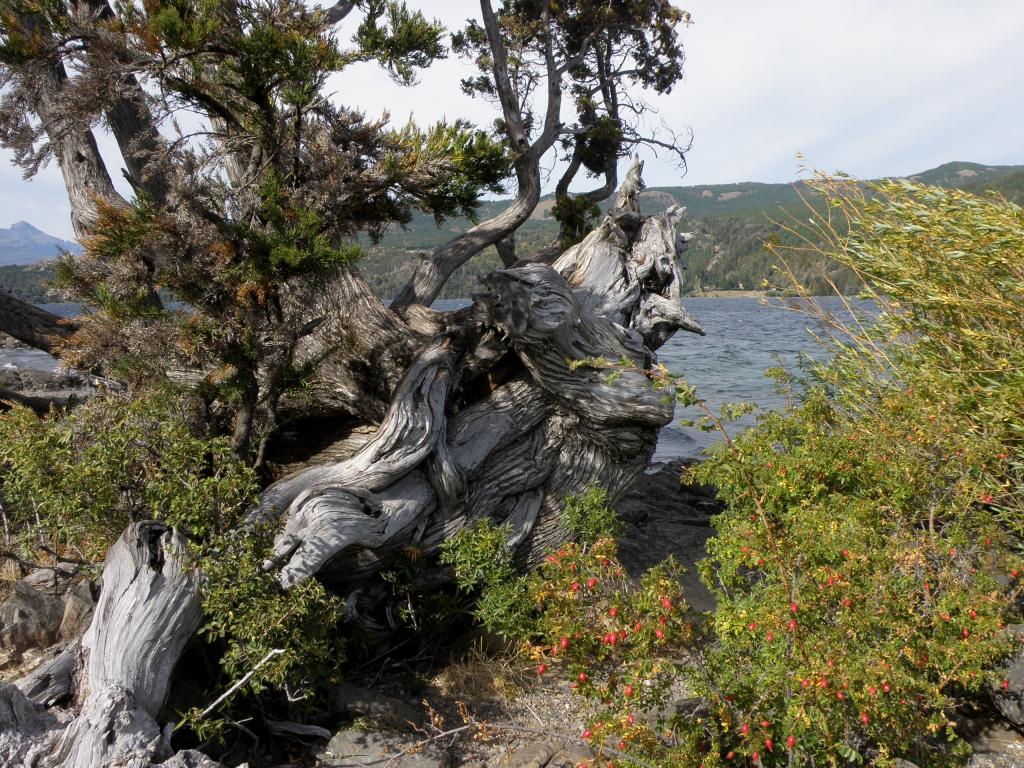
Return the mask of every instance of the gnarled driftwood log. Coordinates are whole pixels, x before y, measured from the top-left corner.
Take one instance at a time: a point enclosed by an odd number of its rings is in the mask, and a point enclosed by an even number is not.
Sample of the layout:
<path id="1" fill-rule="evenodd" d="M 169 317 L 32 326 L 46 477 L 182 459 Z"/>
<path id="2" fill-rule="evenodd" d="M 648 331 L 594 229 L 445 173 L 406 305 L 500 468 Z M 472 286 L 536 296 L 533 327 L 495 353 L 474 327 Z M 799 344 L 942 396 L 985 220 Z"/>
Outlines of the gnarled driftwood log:
<path id="1" fill-rule="evenodd" d="M 268 487 L 249 521 L 280 523 L 270 562 L 285 589 L 313 576 L 352 585 L 380 568 L 398 550 L 412 545 L 429 554 L 462 527 L 484 518 L 509 526 L 510 542 L 527 565 L 567 538 L 560 511 L 563 497 L 600 485 L 615 501 L 649 462 L 659 431 L 672 417 L 673 407 L 645 374 L 661 345 L 677 330 L 703 332 L 681 306 L 682 276 L 678 257 L 687 237 L 675 233 L 681 210 L 645 219 L 638 209 L 641 164 L 634 160 L 617 203 L 600 227 L 549 265 L 532 263 L 488 275 L 471 308 L 445 314 L 424 309 L 387 328 L 403 347 L 389 358 L 389 372 L 405 354 L 411 357 L 376 431 L 348 459 L 295 472 Z M 168 756 L 168 742 L 154 718 L 163 702 L 173 666 L 201 617 L 196 580 L 180 562 L 181 538 L 156 522 L 131 526 L 108 554 L 99 606 L 82 644 L 77 675 L 70 674 L 69 656 L 60 657 L 16 688 L 0 688 L 0 757 L 13 755 L 46 766 L 149 765 Z M 572 362 L 595 358 L 629 362 L 612 381 L 604 371 Z M 75 716 L 41 707 L 66 697 L 78 680 Z"/>

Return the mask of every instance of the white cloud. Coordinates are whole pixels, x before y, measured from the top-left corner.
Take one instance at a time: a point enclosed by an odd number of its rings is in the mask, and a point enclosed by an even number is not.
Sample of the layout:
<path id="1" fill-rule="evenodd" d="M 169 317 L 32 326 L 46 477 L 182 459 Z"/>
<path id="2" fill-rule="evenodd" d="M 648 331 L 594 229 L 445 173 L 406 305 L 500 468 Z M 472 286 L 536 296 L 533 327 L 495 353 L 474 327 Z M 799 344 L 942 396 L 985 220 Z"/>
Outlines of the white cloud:
<path id="1" fill-rule="evenodd" d="M 658 117 L 678 130 L 693 129 L 694 142 L 685 179 L 669 162 L 649 157 L 644 170 L 649 184 L 706 184 L 745 180 L 786 181 L 796 177 L 798 150 L 819 168 L 843 170 L 864 177 L 913 173 L 954 159 L 989 163 L 1021 163 L 1020 127 L 1024 122 L 1024 107 L 1018 98 L 1024 67 L 1024 4 L 1010 0 L 902 0 L 896 3 L 879 0 L 787 0 L 771 3 L 730 0 L 679 0 L 692 13 L 695 24 L 681 32 L 687 52 L 686 79 L 669 96 L 657 99 Z M 400 88 L 375 66 L 362 64 L 328 82 L 337 99 L 375 116 L 387 111 L 397 123 L 411 116 L 422 122 L 463 117 L 485 124 L 497 115 L 491 106 L 462 94 L 457 85 L 467 66 L 456 58 L 432 66 L 414 88 Z M 0 171 L 0 225 L 23 218 L 55 234 L 69 236 L 68 208 L 58 171 L 51 167 L 30 184 L 22 182 L 18 171 L 4 166 Z M 480 11 L 475 0 L 448 0 L 443 3 L 409 0 L 453 28 Z"/>

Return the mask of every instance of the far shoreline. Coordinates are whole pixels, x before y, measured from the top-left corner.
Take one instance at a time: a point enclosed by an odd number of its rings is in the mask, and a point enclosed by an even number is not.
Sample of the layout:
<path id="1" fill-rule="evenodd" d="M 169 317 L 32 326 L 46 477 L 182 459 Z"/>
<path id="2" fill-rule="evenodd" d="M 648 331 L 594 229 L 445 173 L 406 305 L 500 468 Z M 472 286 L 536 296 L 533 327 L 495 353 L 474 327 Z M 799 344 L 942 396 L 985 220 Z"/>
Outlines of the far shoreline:
<path id="1" fill-rule="evenodd" d="M 710 290 L 697 293 L 684 294 L 684 298 L 765 298 L 768 294 L 762 290 Z"/>

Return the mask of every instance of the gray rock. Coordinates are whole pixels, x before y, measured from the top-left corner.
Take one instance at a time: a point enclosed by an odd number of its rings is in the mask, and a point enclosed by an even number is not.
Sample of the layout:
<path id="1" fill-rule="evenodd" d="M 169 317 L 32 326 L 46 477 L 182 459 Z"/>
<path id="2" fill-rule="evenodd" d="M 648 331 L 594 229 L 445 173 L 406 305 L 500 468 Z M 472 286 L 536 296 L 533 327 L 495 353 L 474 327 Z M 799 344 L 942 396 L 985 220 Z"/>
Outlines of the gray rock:
<path id="1" fill-rule="evenodd" d="M 590 749 L 578 744 L 568 744 L 554 754 L 547 764 L 545 768 L 575 768 L 582 762 L 589 760 L 593 755 Z"/>
<path id="2" fill-rule="evenodd" d="M 544 768 L 559 749 L 557 744 L 542 741 L 524 744 L 506 751 L 499 757 L 491 761 L 487 768 Z"/>
<path id="3" fill-rule="evenodd" d="M 59 599 L 35 589 L 24 582 L 13 582 L 12 587 L 12 594 L 0 607 L 0 648 L 19 653 L 31 648 L 46 648 L 54 642 L 63 617 L 64 607 Z"/>
<path id="4" fill-rule="evenodd" d="M 514 747 L 489 763 L 488 768 L 575 768 L 580 762 L 588 760 L 593 756 L 590 749 L 581 744 L 569 743 L 559 740 L 531 742 Z"/>
<path id="5" fill-rule="evenodd" d="M 1024 766 L 1024 737 L 1009 725 L 1002 721 L 987 719 L 965 723 L 970 731 L 969 739 L 974 753 L 968 763 L 968 768 L 1007 768 Z"/>
<path id="6" fill-rule="evenodd" d="M 184 750 L 177 753 L 171 758 L 153 767 L 156 768 L 226 768 L 222 764 L 213 760 L 202 753 L 194 750 Z M 237 768 L 246 768 L 244 764 Z"/>
<path id="7" fill-rule="evenodd" d="M 74 585 L 65 596 L 64 610 L 58 632 L 58 640 L 62 642 L 69 642 L 77 639 L 84 634 L 91 620 L 95 604 L 90 584 L 86 579 Z"/>
<path id="8" fill-rule="evenodd" d="M 54 596 L 62 595 L 70 581 L 77 574 L 77 568 L 71 564 L 59 563 L 56 567 L 37 568 L 31 571 L 21 580 L 38 591 Z"/>
<path id="9" fill-rule="evenodd" d="M 693 609 L 701 611 L 714 609 L 712 595 L 701 582 L 693 565 L 706 556 L 706 541 L 712 535 L 711 520 L 723 508 L 711 487 L 680 484 L 685 463 L 677 460 L 665 464 L 655 470 L 639 476 L 615 509 L 624 526 L 618 542 L 620 559 L 630 574 L 636 576 L 672 555 L 688 569 L 682 580 L 687 599 Z"/>
<path id="10" fill-rule="evenodd" d="M 1008 682 L 1008 690 L 997 689 L 993 697 L 994 702 L 1001 715 L 1018 728 L 1024 727 L 1024 650 L 1006 664 L 1005 677 Z M 1017 634 L 1024 632 L 1024 625 L 1015 625 L 1009 628 Z"/>
<path id="11" fill-rule="evenodd" d="M 2 368 L 0 372 L 0 388 L 23 392 L 37 392 L 84 388 L 90 383 L 75 371 L 64 372 L 39 370 L 28 368 Z"/>
<path id="12" fill-rule="evenodd" d="M 971 757 L 968 762 L 966 768 L 1021 768 L 1024 764 L 1024 750 L 1011 753 L 1004 753 L 1000 754 L 992 753 L 976 754 Z"/>
<path id="13" fill-rule="evenodd" d="M 418 747 L 422 739 L 411 733 L 386 733 L 350 728 L 336 733 L 324 750 L 317 754 L 317 766 L 324 768 L 340 768 L 344 766 L 372 768 L 446 768 L 450 765 L 449 758 L 441 746 L 431 743 Z"/>
<path id="14" fill-rule="evenodd" d="M 372 718 L 376 721 L 382 721 L 399 728 L 407 728 L 409 723 L 418 724 L 424 720 L 423 714 L 419 709 L 400 700 L 375 691 L 344 683 L 328 688 L 328 701 L 332 712 Z"/>

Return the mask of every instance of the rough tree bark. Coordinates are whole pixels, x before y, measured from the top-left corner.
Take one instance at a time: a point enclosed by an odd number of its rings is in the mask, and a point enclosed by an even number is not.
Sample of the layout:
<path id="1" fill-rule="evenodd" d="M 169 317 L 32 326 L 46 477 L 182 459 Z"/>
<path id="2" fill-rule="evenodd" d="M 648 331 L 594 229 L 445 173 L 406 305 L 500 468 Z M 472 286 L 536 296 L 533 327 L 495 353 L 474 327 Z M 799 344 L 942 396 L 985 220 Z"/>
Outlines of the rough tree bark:
<path id="1" fill-rule="evenodd" d="M 0 289 L 0 329 L 14 338 L 35 348 L 52 353 L 56 344 L 70 336 L 74 330 L 74 322 L 41 309 L 18 298 L 6 290 Z"/>
<path id="2" fill-rule="evenodd" d="M 115 188 L 92 131 L 86 126 L 65 124 L 56 117 L 55 106 L 60 100 L 69 76 L 62 61 L 54 58 L 36 84 L 36 107 L 41 125 L 48 138 L 68 192 L 72 224 L 77 239 L 81 240 L 89 235 L 96 221 L 98 200 L 116 206 L 126 206 L 127 202 Z M 146 162 L 160 144 L 159 134 L 137 81 L 130 75 L 125 78 L 122 94 L 112 102 L 105 114 L 126 163 L 125 175 L 135 188 L 144 190 L 154 199 L 160 200 L 166 193 L 166 182 L 158 175 L 145 173 Z M 4 291 L 0 291 L 0 329 L 21 341 L 43 351 L 52 352 L 54 343 L 74 333 L 74 322 L 42 310 Z M 106 0 L 87 0 L 81 4 L 84 11 L 103 16 L 112 13 Z M 21 24 L 28 29 L 38 26 L 38 20 L 29 14 L 21 17 Z M 159 307 L 159 299 L 154 289 L 149 300 Z"/>
<path id="3" fill-rule="evenodd" d="M 93 620 L 81 643 L 15 686 L 0 686 L 0 756 L 7 765 L 33 765 L 42 768 L 95 768 L 112 765 L 144 768 L 170 756 L 169 729 L 162 729 L 154 720 L 165 700 L 174 664 L 201 621 L 201 602 L 196 578 L 184 558 L 185 538 L 158 522 L 143 522 L 130 525 L 109 551 L 103 571 L 102 590 Z M 45 709 L 45 704 L 66 697 L 77 684 L 76 715 L 68 721 L 66 713 Z M 70 674 L 71 660 L 77 656 L 78 673 Z"/>
<path id="4" fill-rule="evenodd" d="M 674 411 L 644 372 L 656 359 L 655 350 L 678 329 L 702 332 L 679 302 L 682 280 L 678 255 L 686 240 L 674 232 L 680 211 L 643 219 L 637 206 L 641 166 L 635 160 L 617 204 L 601 226 L 551 265 L 529 264 L 492 273 L 471 308 L 445 314 L 426 311 L 408 325 L 394 323 L 388 332 L 416 348 L 378 428 L 349 458 L 290 474 L 268 487 L 248 522 L 279 522 L 273 556 L 267 563 L 285 589 L 314 576 L 350 588 L 379 569 L 400 549 L 413 544 L 428 555 L 460 529 L 484 518 L 509 526 L 509 542 L 527 567 L 567 538 L 560 511 L 563 496 L 600 485 L 614 502 L 647 465 L 661 429 Z M 73 647 L 16 686 L 0 686 L 0 758 L 44 766 L 169 765 L 168 731 L 155 722 L 179 654 L 198 626 L 201 611 L 197 579 L 182 565 L 183 538 L 158 522 L 131 525 L 107 555 L 99 606 L 79 650 Z M 604 371 L 571 363 L 597 357 L 631 362 L 612 382 Z M 198 764 L 199 755 L 177 755 L 175 765 Z M 55 706 L 73 698 L 70 708 Z"/>

